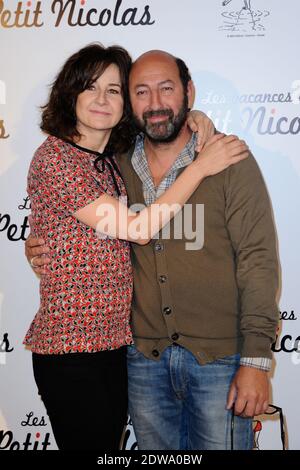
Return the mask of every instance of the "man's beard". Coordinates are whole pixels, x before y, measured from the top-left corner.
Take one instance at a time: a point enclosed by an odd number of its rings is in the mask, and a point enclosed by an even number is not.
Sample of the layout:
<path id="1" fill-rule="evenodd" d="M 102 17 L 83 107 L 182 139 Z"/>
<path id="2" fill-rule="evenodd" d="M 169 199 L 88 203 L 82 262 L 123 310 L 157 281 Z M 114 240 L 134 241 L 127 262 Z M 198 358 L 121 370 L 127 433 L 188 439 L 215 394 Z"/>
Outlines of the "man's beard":
<path id="1" fill-rule="evenodd" d="M 142 131 L 146 135 L 148 139 L 154 143 L 168 143 L 174 141 L 178 136 L 186 121 L 188 112 L 188 100 L 187 95 L 185 95 L 180 109 L 177 115 L 175 116 L 173 111 L 168 108 L 143 112 L 143 120 L 140 120 L 134 113 L 133 116 L 134 122 L 138 129 Z M 168 119 L 160 122 L 151 123 L 146 120 L 153 116 L 168 116 Z"/>

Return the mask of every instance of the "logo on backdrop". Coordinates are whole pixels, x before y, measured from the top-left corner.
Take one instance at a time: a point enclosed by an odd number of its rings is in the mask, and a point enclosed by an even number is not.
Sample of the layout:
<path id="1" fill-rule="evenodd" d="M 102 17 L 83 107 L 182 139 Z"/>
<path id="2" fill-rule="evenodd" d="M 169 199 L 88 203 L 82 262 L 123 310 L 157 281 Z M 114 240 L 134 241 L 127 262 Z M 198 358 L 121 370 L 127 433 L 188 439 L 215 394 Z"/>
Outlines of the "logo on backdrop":
<path id="1" fill-rule="evenodd" d="M 294 357 L 299 356 L 300 350 L 300 344 L 299 346 L 300 338 L 300 334 L 299 336 L 287 334 L 281 337 L 280 336 L 279 331 L 276 336 L 276 339 L 271 348 L 274 353 L 282 352 L 287 353 L 291 353 Z M 284 311 L 280 312 L 280 321 L 294 321 L 298 320 L 298 316 L 296 315 L 294 310 L 289 311 Z M 295 364 L 294 360 L 293 361 Z"/>
<path id="2" fill-rule="evenodd" d="M 127 427 L 125 432 L 121 450 L 136 450 L 137 448 L 137 444 L 133 430 L 132 426 L 132 422 L 130 416 L 128 416 L 127 419 Z"/>
<path id="3" fill-rule="evenodd" d="M 6 103 L 6 86 L 4 81 L 0 80 L 0 105 L 5 105 Z M 4 121 L 0 115 L 0 139 L 7 139 L 9 136 L 10 135 L 6 133 Z"/>
<path id="4" fill-rule="evenodd" d="M 300 80 L 294 80 L 291 85 L 292 93 L 291 92 L 292 103 L 296 105 L 299 104 L 300 104 Z"/>
<path id="5" fill-rule="evenodd" d="M 8 431 L 0 430 L 0 450 L 47 450 L 48 447 L 51 446 L 50 437 L 50 433 L 46 433 L 43 435 L 39 432 L 28 432 L 24 441 L 25 442 L 20 442 L 14 439 L 13 432 L 9 430 Z M 48 425 L 43 415 L 41 418 L 34 416 L 33 410 L 30 413 L 26 414 L 26 418 L 21 421 L 21 426 L 26 427 L 43 427 Z"/>
<path id="6" fill-rule="evenodd" d="M 8 335 L 8 333 L 4 333 L 2 338 L 2 340 L 0 335 L 0 365 L 6 365 L 6 353 L 11 353 L 14 349 L 15 348 L 11 346 L 10 341 Z"/>
<path id="7" fill-rule="evenodd" d="M 29 223 L 28 216 L 25 216 L 20 226 L 12 222 L 10 214 L 4 214 L 0 213 L 0 232 L 6 233 L 6 235 L 9 241 L 18 241 L 22 240 L 25 241 L 27 237 L 26 234 L 27 230 L 29 230 Z M 21 203 L 18 207 L 19 210 L 30 210 L 31 207 L 29 198 L 28 196 L 23 199 L 23 203 Z"/>
<path id="8" fill-rule="evenodd" d="M 227 9 L 221 12 L 223 22 L 219 29 L 219 30 L 228 32 L 227 37 L 248 37 L 265 36 L 266 24 L 266 18 L 270 15 L 270 11 L 266 10 L 260 10 L 256 8 L 257 1 L 253 0 L 224 0 L 222 3 L 222 7 Z"/>
<path id="9" fill-rule="evenodd" d="M 45 24 L 44 11 L 46 7 L 50 9 L 47 13 L 47 20 L 52 13 L 55 28 L 63 24 L 72 27 L 78 26 L 82 27 L 86 26 L 103 27 L 110 25 L 119 26 L 147 26 L 155 24 L 155 20 L 152 18 L 149 5 L 143 6 L 139 5 L 140 1 L 135 1 L 139 6 L 126 8 L 123 4 L 123 0 L 116 0 L 112 6 L 111 1 L 103 0 L 100 8 L 98 2 L 91 2 L 91 0 L 55 0 L 48 2 L 34 1 L 23 1 L 13 2 L 16 4 L 11 7 L 11 1 L 0 0 L 0 28 L 34 28 L 40 28 Z"/>
<path id="10" fill-rule="evenodd" d="M 273 135 L 277 134 L 286 135 L 296 135 L 300 133 L 300 119 L 299 114 L 293 105 L 290 109 L 292 116 L 286 115 L 287 107 L 292 104 L 300 105 L 300 80 L 294 80 L 289 91 L 267 92 L 245 94 L 236 96 L 232 95 L 221 94 L 213 90 L 209 90 L 201 100 L 205 112 L 214 122 L 215 126 L 222 132 L 230 133 L 230 123 L 234 121 L 232 114 L 234 110 L 234 105 L 238 104 L 243 106 L 241 112 L 243 129 L 246 133 L 255 131 L 260 135 Z M 284 107 L 284 111 L 280 108 Z"/>
<path id="11" fill-rule="evenodd" d="M 8 333 L 4 333 L 3 336 L 4 337 L 0 336 L 0 365 L 5 365 L 6 363 L 6 353 L 11 353 L 14 349 L 11 344 L 9 338 Z M 2 309 L 4 297 L 4 293 L 0 292 L 0 326 L 1 328 Z"/>
<path id="12" fill-rule="evenodd" d="M 8 353 L 13 351 L 14 349 L 14 348 L 10 346 L 9 338 L 8 337 L 8 333 L 5 333 L 4 332 L 2 342 L 0 338 L 0 353 Z"/>
<path id="13" fill-rule="evenodd" d="M 9 136 L 10 135 L 6 133 L 5 125 L 4 120 L 0 119 L 0 139 L 7 139 Z"/>

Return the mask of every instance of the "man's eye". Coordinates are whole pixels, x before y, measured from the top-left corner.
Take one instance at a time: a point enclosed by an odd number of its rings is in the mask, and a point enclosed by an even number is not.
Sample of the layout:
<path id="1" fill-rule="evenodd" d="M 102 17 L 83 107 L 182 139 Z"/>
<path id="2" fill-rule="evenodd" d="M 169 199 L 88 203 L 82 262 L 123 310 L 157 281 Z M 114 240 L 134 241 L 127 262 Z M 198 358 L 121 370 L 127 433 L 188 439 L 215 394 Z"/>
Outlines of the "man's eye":
<path id="1" fill-rule="evenodd" d="M 138 90 L 137 93 L 138 96 L 145 95 L 146 94 L 146 90 Z"/>
<path id="2" fill-rule="evenodd" d="M 162 87 L 162 91 L 169 92 L 171 92 L 173 89 L 173 87 L 169 86 L 164 86 L 166 87 Z"/>

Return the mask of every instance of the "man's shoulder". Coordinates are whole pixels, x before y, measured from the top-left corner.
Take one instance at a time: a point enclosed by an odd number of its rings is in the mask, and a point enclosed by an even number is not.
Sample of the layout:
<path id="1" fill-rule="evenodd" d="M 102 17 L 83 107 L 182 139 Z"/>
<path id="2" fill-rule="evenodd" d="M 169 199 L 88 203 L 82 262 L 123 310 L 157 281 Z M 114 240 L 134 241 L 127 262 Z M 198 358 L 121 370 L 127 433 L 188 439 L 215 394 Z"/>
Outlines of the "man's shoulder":
<path id="1" fill-rule="evenodd" d="M 250 152 L 249 156 L 245 159 L 240 161 L 237 163 L 232 165 L 225 170 L 230 179 L 233 178 L 239 178 L 244 177 L 248 179 L 260 177 L 258 178 L 262 177 L 261 171 L 259 166 L 255 158 L 251 152 Z"/>

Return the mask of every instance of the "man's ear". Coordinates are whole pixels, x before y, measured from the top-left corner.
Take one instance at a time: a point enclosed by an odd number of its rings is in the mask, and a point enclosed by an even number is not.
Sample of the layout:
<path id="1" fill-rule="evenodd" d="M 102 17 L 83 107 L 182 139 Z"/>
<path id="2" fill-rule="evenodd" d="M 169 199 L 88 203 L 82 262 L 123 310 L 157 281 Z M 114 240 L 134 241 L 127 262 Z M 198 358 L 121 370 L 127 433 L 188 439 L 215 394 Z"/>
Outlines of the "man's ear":
<path id="1" fill-rule="evenodd" d="M 194 105 L 195 97 L 196 92 L 194 84 L 192 80 L 190 80 L 187 85 L 187 90 L 188 102 L 188 106 L 191 110 L 192 109 Z"/>

